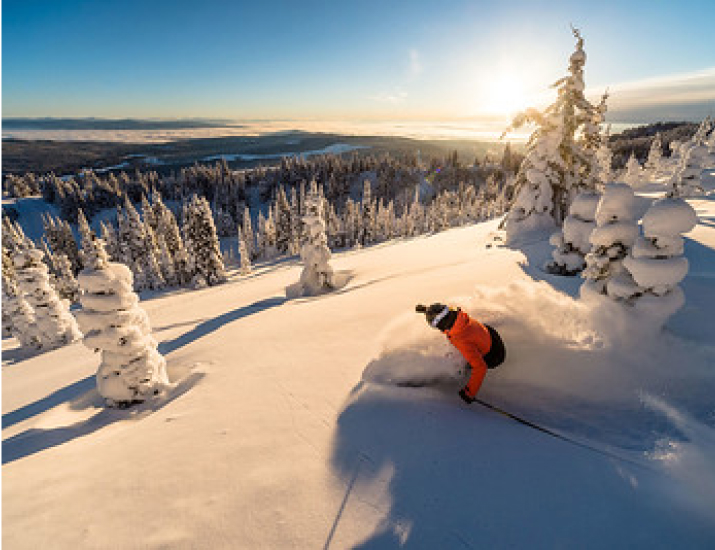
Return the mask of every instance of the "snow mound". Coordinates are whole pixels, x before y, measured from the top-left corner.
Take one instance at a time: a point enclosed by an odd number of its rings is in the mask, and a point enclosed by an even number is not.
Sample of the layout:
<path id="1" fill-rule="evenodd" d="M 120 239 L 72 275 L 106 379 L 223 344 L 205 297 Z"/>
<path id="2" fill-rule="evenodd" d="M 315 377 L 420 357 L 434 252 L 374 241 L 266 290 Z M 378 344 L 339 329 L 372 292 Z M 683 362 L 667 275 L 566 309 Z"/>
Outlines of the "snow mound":
<path id="1" fill-rule="evenodd" d="M 649 236 L 657 236 L 662 235 L 666 236 L 689 232 L 694 228 L 697 223 L 697 216 L 693 208 L 688 205 L 684 200 L 677 198 L 664 198 L 654 202 L 650 209 L 646 213 L 643 218 L 642 222 L 644 233 Z"/>

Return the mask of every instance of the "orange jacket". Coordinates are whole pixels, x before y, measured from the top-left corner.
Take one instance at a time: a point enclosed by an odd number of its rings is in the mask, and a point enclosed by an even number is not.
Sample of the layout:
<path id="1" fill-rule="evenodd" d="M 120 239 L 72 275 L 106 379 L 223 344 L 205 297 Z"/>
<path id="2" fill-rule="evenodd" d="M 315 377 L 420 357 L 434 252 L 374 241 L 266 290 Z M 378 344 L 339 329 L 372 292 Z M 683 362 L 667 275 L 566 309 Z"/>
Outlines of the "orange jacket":
<path id="1" fill-rule="evenodd" d="M 456 347 L 472 367 L 471 375 L 466 387 L 468 395 L 474 399 L 482 383 L 487 371 L 487 365 L 482 357 L 489 352 L 492 344 L 490 333 L 484 325 L 473 319 L 460 309 L 454 324 L 451 329 L 445 331 L 450 343 Z"/>

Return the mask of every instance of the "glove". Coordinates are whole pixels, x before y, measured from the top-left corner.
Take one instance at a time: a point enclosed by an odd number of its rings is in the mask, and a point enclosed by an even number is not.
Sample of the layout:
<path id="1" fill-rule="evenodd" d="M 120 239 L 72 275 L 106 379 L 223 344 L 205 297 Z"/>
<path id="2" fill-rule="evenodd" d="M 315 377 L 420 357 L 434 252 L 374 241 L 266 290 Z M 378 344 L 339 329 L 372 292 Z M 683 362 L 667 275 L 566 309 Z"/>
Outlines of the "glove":
<path id="1" fill-rule="evenodd" d="M 459 391 L 459 396 L 468 404 L 470 404 L 477 400 L 476 399 L 475 397 L 471 397 L 468 393 L 467 387 L 466 386 Z"/>

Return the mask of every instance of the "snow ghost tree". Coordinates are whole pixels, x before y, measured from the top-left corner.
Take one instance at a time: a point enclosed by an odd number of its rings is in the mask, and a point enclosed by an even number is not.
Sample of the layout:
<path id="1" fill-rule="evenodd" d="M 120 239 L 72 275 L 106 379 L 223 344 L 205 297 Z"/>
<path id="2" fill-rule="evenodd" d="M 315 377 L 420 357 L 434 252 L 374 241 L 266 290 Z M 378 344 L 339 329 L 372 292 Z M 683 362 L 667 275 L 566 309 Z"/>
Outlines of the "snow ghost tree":
<path id="1" fill-rule="evenodd" d="M 663 322 L 684 304 L 684 294 L 678 285 L 686 275 L 688 270 L 688 260 L 683 256 L 684 248 L 684 241 L 681 235 L 693 229 L 697 222 L 697 216 L 693 208 L 680 198 L 666 197 L 654 202 L 642 219 L 643 236 L 637 239 L 630 254 L 622 262 L 627 271 L 609 283 L 609 293 L 621 298 L 649 317 Z"/>
<path id="2" fill-rule="evenodd" d="M 635 209 L 635 198 L 632 188 L 626 184 L 614 183 L 605 186 L 605 191 L 598 204 L 595 217 L 596 227 L 591 234 L 589 239 L 592 246 L 591 250 L 586 256 L 586 267 L 582 274 L 585 280 L 581 287 L 581 296 L 587 298 L 593 295 L 606 295 L 608 281 L 623 270 L 622 262 L 632 246 L 638 234 Z"/>
<path id="3" fill-rule="evenodd" d="M 301 248 L 301 257 L 304 267 L 300 279 L 304 294 L 313 294 L 333 288 L 333 271 L 328 262 L 331 255 L 330 250 L 327 245 L 327 238 L 325 232 L 325 223 L 323 219 L 322 201 L 319 195 L 315 181 L 312 181 L 306 199 L 306 212 L 303 218 L 304 228 L 304 243 Z"/>
<path id="4" fill-rule="evenodd" d="M 655 177 L 661 170 L 662 156 L 662 138 L 660 132 L 658 132 L 652 141 L 647 159 L 645 165 L 645 169 L 651 177 Z"/>
<path id="5" fill-rule="evenodd" d="M 557 100 L 543 112 L 530 109 L 515 118 L 510 128 L 518 128 L 529 122 L 538 125 L 527 144 L 527 153 L 517 175 L 515 200 L 505 221 L 508 242 L 513 242 L 521 235 L 534 230 L 548 228 L 562 223 L 574 195 L 580 191 L 594 190 L 597 177 L 594 173 L 599 171 L 596 154 L 599 142 L 597 138 L 598 129 L 605 107 L 605 98 L 597 108 L 585 98 L 583 91 L 585 87 L 583 73 L 586 57 L 583 47 L 583 40 L 578 30 L 573 29 L 577 42 L 576 49 L 569 59 L 569 75 L 553 84 L 558 93 Z M 575 138 L 581 129 L 584 137 L 580 141 Z"/>
<path id="6" fill-rule="evenodd" d="M 82 310 L 77 313 L 78 323 L 85 333 L 84 343 L 87 347 L 101 352 L 101 360 L 96 377 L 98 391 L 110 406 L 124 407 L 141 402 L 153 395 L 157 394 L 168 385 L 164 359 L 157 350 L 157 344 L 152 336 L 148 316 L 140 306 L 138 297 L 133 291 L 133 274 L 125 264 L 109 262 L 102 240 L 95 240 L 94 255 L 88 259 L 88 265 L 79 275 L 79 283 L 84 292 L 81 299 Z"/>
<path id="7" fill-rule="evenodd" d="M 13 258 L 14 265 L 17 276 L 17 288 L 34 312 L 37 348 L 49 349 L 67 344 L 76 340 L 81 337 L 76 321 L 69 311 L 69 301 L 61 299 L 50 284 L 49 271 L 47 266 L 42 260 L 44 255 L 29 239 L 25 239 L 16 252 Z"/>
<path id="8" fill-rule="evenodd" d="M 688 148 L 684 154 L 671 182 L 672 187 L 670 194 L 676 197 L 686 197 L 704 193 L 701 181 L 703 166 L 705 159 L 709 154 L 707 146 L 699 143 Z"/>
<path id="9" fill-rule="evenodd" d="M 240 272 L 243 276 L 249 274 L 252 270 L 250 258 L 249 248 L 246 241 L 245 234 L 239 225 L 238 232 L 238 247 L 240 259 Z"/>
<path id="10" fill-rule="evenodd" d="M 642 183 L 643 177 L 643 169 L 633 153 L 631 154 L 626 165 L 623 177 L 623 181 L 632 187 L 637 188 Z"/>
<path id="11" fill-rule="evenodd" d="M 562 127 L 560 118 L 556 116 L 542 117 L 540 127 L 530 138 L 528 153 L 524 159 L 517 177 L 518 192 L 506 220 L 507 241 L 513 242 L 518 237 L 541 229 L 552 228 L 555 224 L 552 214 L 553 206 L 553 187 L 558 184 L 563 166 L 558 151 L 561 139 Z"/>
<path id="12" fill-rule="evenodd" d="M 219 241 L 208 201 L 204 197 L 193 196 L 190 202 L 184 208 L 184 223 L 183 228 L 186 247 L 194 271 L 193 284 L 199 287 L 218 284 L 226 280 L 225 269 Z"/>
<path id="13" fill-rule="evenodd" d="M 600 195 L 594 192 L 583 192 L 576 196 L 569 209 L 569 215 L 564 219 L 563 232 L 554 233 L 549 242 L 557 248 L 552 253 L 552 261 L 546 264 L 545 268 L 549 273 L 569 276 L 574 275 L 582 271 L 586 265 L 585 257 L 591 250 L 590 236 L 596 226 L 595 217 L 600 198 Z"/>

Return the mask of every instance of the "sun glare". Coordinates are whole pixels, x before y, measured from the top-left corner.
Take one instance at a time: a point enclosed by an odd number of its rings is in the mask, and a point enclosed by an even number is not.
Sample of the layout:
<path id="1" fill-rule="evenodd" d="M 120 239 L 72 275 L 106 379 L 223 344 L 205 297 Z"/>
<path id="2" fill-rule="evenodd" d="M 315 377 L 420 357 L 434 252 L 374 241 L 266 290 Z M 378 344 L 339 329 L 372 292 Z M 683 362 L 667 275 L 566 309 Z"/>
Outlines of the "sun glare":
<path id="1" fill-rule="evenodd" d="M 511 73 L 501 73 L 486 83 L 483 103 L 479 109 L 486 114 L 508 117 L 530 106 L 530 101 L 526 93 L 524 82 L 520 79 L 518 75 Z"/>

